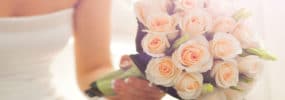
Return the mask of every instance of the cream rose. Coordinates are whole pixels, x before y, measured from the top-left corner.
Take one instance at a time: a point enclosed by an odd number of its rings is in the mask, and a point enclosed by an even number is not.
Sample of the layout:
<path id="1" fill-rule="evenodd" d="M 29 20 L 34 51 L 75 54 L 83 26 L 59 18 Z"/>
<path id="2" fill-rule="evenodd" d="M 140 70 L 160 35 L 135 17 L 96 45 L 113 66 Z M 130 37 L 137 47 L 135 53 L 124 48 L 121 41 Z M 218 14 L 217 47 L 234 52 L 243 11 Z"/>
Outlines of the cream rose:
<path id="1" fill-rule="evenodd" d="M 215 18 L 213 22 L 213 26 L 211 32 L 219 32 L 228 33 L 232 32 L 236 24 L 236 21 L 231 17 L 220 17 L 222 16 Z"/>
<path id="2" fill-rule="evenodd" d="M 239 72 L 244 74 L 249 77 L 253 78 L 256 77 L 257 74 L 260 73 L 264 65 L 263 62 L 264 61 L 257 56 L 251 55 L 249 56 L 243 57 L 239 57 L 237 61 L 238 61 L 238 64 Z"/>
<path id="3" fill-rule="evenodd" d="M 235 28 L 232 33 L 233 36 L 237 38 L 240 42 L 242 47 L 245 48 L 256 48 L 260 47 L 259 40 L 258 41 L 257 37 L 258 39 L 257 34 L 253 33 L 249 28 L 248 26 L 247 26 L 243 23 L 239 23 Z"/>
<path id="4" fill-rule="evenodd" d="M 203 34 L 211 28 L 212 21 L 211 18 L 208 13 L 207 13 L 201 9 L 196 9 L 192 11 L 191 12 L 186 14 L 185 17 L 181 20 L 180 27 L 184 34 L 185 33 L 193 35 L 199 35 Z"/>
<path id="5" fill-rule="evenodd" d="M 210 48 L 213 55 L 217 58 L 228 59 L 236 57 L 237 55 L 242 53 L 242 49 L 238 40 L 230 34 L 224 33 L 215 33 L 213 39 L 210 43 Z"/>
<path id="6" fill-rule="evenodd" d="M 170 45 L 166 35 L 165 34 L 155 33 L 149 33 L 143 38 L 142 43 L 142 47 L 145 53 L 154 57 L 160 57 L 166 55 L 163 53 L 167 50 L 166 49 L 170 47 Z"/>
<path id="7" fill-rule="evenodd" d="M 239 74 L 237 66 L 237 62 L 233 60 L 228 60 L 224 61 L 219 61 L 215 62 L 215 64 L 213 70 L 211 72 L 211 76 L 215 78 L 215 81 L 218 86 L 224 88 L 228 88 L 232 86 L 236 86 L 238 83 L 239 78 Z"/>
<path id="8" fill-rule="evenodd" d="M 188 72 L 205 72 L 211 69 L 213 62 L 213 58 L 209 51 L 209 47 L 208 42 L 205 37 L 201 36 L 198 36 L 194 37 L 185 43 L 183 44 L 173 53 L 172 58 L 175 63 L 178 67 L 180 69 L 185 70 Z"/>
<path id="9" fill-rule="evenodd" d="M 240 91 L 234 90 L 229 88 L 224 90 L 225 95 L 226 93 L 227 99 L 228 100 L 244 100 L 244 99 L 246 96 L 252 89 L 255 84 L 255 82 L 246 83 L 244 82 L 239 82 L 237 86 L 236 86 L 237 88 L 242 90 L 242 92 Z"/>
<path id="10" fill-rule="evenodd" d="M 175 17 L 174 19 L 171 15 L 170 17 L 167 13 L 158 13 L 150 15 L 147 17 L 146 24 L 147 28 L 148 26 L 149 31 L 155 32 L 159 32 L 170 33 L 174 32 L 176 27 L 176 22 Z"/>
<path id="11" fill-rule="evenodd" d="M 202 8 L 204 5 L 204 0 L 175 0 L 175 2 L 177 9 L 190 10 L 198 8 Z"/>
<path id="12" fill-rule="evenodd" d="M 203 81 L 203 77 L 201 73 L 182 73 L 181 76 L 178 77 L 177 81 L 174 86 L 174 87 L 177 91 L 179 96 L 183 99 L 195 99 L 200 96 L 202 89 Z"/>
<path id="13" fill-rule="evenodd" d="M 146 74 L 146 78 L 151 82 L 157 85 L 160 85 L 168 87 L 173 86 L 177 77 L 181 72 L 182 71 L 178 69 L 172 61 L 170 57 L 164 57 L 162 58 L 155 58 L 151 60 L 147 66 L 147 69 L 145 70 Z"/>
<path id="14" fill-rule="evenodd" d="M 159 13 L 167 13 L 167 6 L 169 5 L 170 1 L 168 0 L 136 0 L 134 3 L 134 10 L 136 15 L 138 19 L 142 24 L 146 25 L 147 21 L 147 17 L 151 15 L 153 15 Z"/>
<path id="15" fill-rule="evenodd" d="M 224 16 L 231 16 L 235 10 L 234 9 L 235 6 L 233 5 L 234 3 L 230 0 L 205 0 L 205 8 L 211 15 L 215 16 L 219 16 L 223 15 Z"/>
<path id="16" fill-rule="evenodd" d="M 240 92 L 242 91 L 239 91 L 231 89 L 225 89 L 224 92 L 225 96 L 226 94 L 227 100 L 244 100 L 246 93 L 245 95 L 244 91 Z"/>

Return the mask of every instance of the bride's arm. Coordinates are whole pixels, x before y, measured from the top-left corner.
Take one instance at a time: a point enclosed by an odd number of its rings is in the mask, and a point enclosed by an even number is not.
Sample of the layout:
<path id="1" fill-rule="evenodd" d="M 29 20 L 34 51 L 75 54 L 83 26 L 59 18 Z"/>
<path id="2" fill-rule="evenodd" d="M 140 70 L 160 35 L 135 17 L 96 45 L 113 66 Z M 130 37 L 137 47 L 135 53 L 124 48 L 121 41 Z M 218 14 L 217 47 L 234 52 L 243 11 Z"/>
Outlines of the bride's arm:
<path id="1" fill-rule="evenodd" d="M 83 90 L 87 89 L 90 83 L 95 80 L 101 75 L 103 75 L 108 72 L 112 71 L 111 57 L 110 50 L 110 43 L 111 23 L 110 25 L 111 0 L 81 0 L 75 11 L 74 20 L 75 18 L 75 35 L 74 33 L 75 41 L 76 58 L 77 70 L 77 77 L 80 88 Z"/>
<path id="2" fill-rule="evenodd" d="M 106 74 L 108 72 L 112 71 L 111 57 L 110 50 L 110 40 L 111 26 L 110 24 L 111 0 L 82 0 L 76 9 L 75 14 L 75 48 L 76 52 L 77 72 L 77 76 L 79 85 L 82 90 L 86 90 L 91 82 L 95 80 L 102 75 Z M 120 100 L 120 99 L 127 100 L 133 100 L 134 98 L 138 98 L 138 100 L 159 100 L 163 95 L 158 88 L 154 87 L 148 87 L 148 81 L 136 78 L 130 78 L 128 83 L 121 80 L 116 80 L 114 86 L 114 90 L 117 95 L 109 99 Z"/>

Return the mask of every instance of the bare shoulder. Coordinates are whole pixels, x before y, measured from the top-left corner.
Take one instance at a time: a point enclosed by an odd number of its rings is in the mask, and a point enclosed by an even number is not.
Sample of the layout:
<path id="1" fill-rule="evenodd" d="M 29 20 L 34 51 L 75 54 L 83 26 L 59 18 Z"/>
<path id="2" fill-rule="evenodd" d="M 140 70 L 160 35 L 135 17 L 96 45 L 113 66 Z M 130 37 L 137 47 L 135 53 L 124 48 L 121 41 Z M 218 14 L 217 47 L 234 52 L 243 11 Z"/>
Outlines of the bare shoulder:
<path id="1" fill-rule="evenodd" d="M 20 16 L 29 16 L 45 14 L 54 12 L 59 11 L 65 9 L 74 7 L 74 5 L 80 1 L 78 0 L 0 0 L 0 17 Z"/>

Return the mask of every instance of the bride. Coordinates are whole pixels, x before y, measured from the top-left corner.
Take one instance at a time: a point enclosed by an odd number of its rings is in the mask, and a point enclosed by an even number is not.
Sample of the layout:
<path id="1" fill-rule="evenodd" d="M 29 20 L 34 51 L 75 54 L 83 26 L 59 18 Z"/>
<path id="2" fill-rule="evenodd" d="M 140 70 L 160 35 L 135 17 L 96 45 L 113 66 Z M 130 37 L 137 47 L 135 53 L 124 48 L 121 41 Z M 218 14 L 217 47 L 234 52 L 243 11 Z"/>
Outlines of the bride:
<path id="1" fill-rule="evenodd" d="M 77 70 L 77 78 L 79 87 L 83 91 L 88 88 L 89 84 L 105 73 L 110 72 L 112 68 L 110 53 L 110 20 L 111 0 L 1 0 L 0 3 L 0 100 L 62 100 L 54 91 L 53 87 L 51 84 L 50 65 L 56 55 L 63 49 L 71 35 L 73 35 L 75 42 L 75 50 Z M 109 98 L 119 100 L 117 99 L 130 100 L 136 98 L 136 100 L 141 99 L 153 100 L 161 98 L 162 94 L 156 87 L 148 87 L 148 83 L 147 81 L 131 77 L 132 81 L 127 83 L 121 80 L 116 81 L 114 89 L 124 91 L 116 91 L 117 95 Z"/>

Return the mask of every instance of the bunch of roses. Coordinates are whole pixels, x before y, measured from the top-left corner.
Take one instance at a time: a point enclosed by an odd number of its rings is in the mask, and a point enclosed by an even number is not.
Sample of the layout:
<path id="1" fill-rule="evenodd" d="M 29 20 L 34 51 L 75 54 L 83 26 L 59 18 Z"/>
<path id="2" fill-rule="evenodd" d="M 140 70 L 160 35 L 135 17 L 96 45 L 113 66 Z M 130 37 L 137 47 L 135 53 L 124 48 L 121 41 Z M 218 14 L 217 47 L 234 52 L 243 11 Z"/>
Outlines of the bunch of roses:
<path id="1" fill-rule="evenodd" d="M 146 77 L 151 83 L 162 86 L 175 88 L 179 96 L 184 99 L 194 99 L 207 97 L 211 94 L 217 94 L 213 92 L 203 93 L 204 85 L 207 84 L 213 86 L 214 91 L 223 93 L 223 96 L 218 96 L 221 98 L 236 98 L 234 92 L 242 94 L 251 87 L 252 82 L 260 71 L 263 65 L 263 59 L 274 59 L 274 58 L 261 49 L 259 42 L 256 38 L 258 36 L 247 26 L 247 18 L 249 17 L 249 13 L 244 9 L 231 12 L 232 11 L 225 11 L 223 7 L 218 7 L 217 3 L 214 3 L 209 0 L 140 0 L 135 3 L 135 11 L 137 15 L 137 20 L 146 27 L 143 31 L 147 33 L 142 40 L 141 45 L 145 53 L 152 57 L 145 71 Z M 241 94 L 239 98 L 242 98 Z"/>

